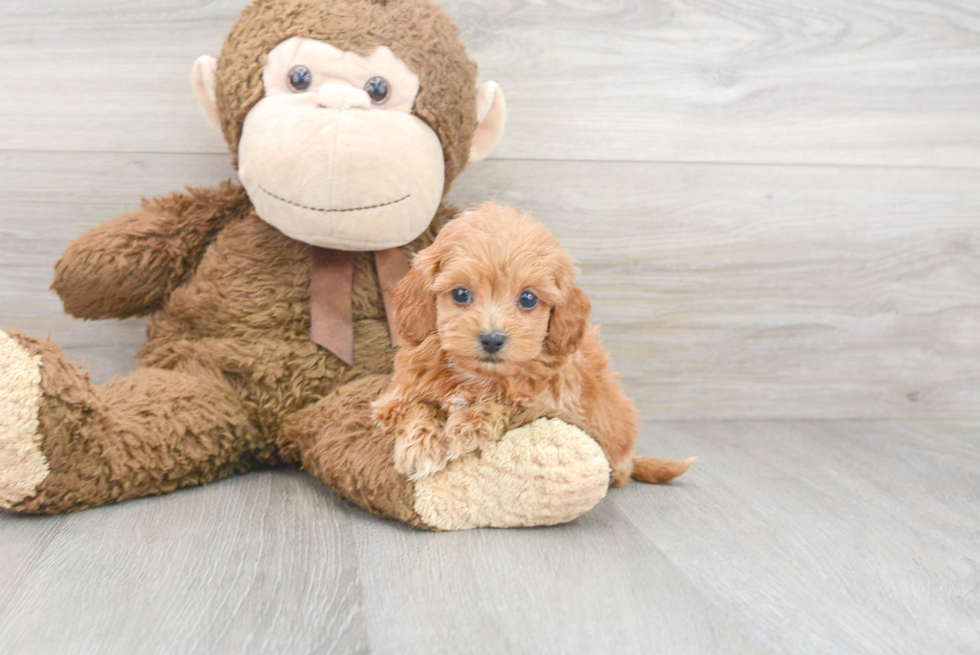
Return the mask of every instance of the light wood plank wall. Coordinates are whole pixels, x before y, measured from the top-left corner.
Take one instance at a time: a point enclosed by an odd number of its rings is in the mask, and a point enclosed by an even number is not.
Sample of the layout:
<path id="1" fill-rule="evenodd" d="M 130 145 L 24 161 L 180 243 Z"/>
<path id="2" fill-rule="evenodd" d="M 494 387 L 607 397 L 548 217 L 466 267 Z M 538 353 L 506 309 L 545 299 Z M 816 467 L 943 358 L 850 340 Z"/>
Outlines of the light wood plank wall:
<path id="1" fill-rule="evenodd" d="M 454 186 L 451 198 L 463 205 L 492 197 L 535 210 L 582 264 L 581 284 L 590 292 L 603 333 L 628 389 L 648 416 L 667 418 L 980 418 L 980 5 L 970 0 L 816 0 L 805 4 L 756 0 L 557 0 L 549 2 L 441 2 L 460 25 L 483 78 L 501 82 L 509 102 L 508 132 L 491 161 L 471 167 Z M 214 182 L 232 175 L 224 144 L 199 117 L 189 86 L 189 66 L 199 54 L 217 54 L 224 33 L 244 4 L 241 0 L 45 0 L 4 0 L 0 11 L 0 326 L 52 335 L 99 380 L 126 372 L 143 337 L 141 321 L 84 323 L 65 317 L 49 287 L 53 263 L 70 238 L 138 203 L 140 196 Z"/>

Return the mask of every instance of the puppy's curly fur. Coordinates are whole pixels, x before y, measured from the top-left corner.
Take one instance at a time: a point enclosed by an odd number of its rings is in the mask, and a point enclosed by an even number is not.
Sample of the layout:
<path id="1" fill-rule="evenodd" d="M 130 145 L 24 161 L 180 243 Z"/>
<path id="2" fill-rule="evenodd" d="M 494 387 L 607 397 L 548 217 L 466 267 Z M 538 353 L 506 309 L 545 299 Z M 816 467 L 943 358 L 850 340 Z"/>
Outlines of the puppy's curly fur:
<path id="1" fill-rule="evenodd" d="M 488 203 L 462 214 L 442 229 L 432 246 L 419 253 L 411 270 L 396 290 L 395 322 L 403 341 L 390 387 L 374 404 L 375 417 L 385 428 L 396 431 L 395 468 L 413 481 L 433 474 L 455 459 L 501 437 L 506 430 L 542 416 L 561 418 L 584 429 L 599 443 L 611 463 L 611 485 L 621 486 L 633 478 L 649 482 L 665 482 L 683 473 L 694 462 L 633 457 L 638 430 L 638 413 L 610 369 L 608 356 L 600 341 L 598 327 L 588 322 L 591 305 L 585 293 L 574 284 L 575 264 L 553 236 L 528 213 Z"/>

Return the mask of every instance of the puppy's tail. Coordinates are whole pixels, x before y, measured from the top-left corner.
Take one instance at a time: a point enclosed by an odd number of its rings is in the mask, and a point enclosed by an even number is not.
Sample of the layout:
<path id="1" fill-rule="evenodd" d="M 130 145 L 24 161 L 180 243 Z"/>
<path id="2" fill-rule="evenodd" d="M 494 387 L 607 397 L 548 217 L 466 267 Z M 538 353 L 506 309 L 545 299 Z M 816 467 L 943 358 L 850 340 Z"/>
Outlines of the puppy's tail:
<path id="1" fill-rule="evenodd" d="M 633 461 L 633 470 L 631 476 L 634 480 L 651 484 L 662 484 L 670 481 L 686 472 L 697 460 L 693 456 L 682 461 L 671 459 L 662 459 L 650 457 L 636 457 Z"/>

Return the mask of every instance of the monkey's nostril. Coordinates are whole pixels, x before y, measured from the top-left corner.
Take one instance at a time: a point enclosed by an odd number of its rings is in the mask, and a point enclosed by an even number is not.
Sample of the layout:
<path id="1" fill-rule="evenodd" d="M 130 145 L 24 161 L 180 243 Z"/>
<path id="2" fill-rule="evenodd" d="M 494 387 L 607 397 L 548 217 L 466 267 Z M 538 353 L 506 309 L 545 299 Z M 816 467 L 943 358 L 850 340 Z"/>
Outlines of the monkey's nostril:
<path id="1" fill-rule="evenodd" d="M 506 336 L 500 332 L 480 333 L 479 341 L 484 351 L 491 355 L 496 353 L 502 348 L 506 341 Z"/>

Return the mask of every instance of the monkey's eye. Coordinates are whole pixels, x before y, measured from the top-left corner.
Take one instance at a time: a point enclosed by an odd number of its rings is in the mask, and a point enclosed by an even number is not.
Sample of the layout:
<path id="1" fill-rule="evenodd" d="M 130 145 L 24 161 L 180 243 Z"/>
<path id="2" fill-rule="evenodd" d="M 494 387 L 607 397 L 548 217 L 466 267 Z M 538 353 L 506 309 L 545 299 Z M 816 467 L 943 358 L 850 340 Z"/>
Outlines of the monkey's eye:
<path id="1" fill-rule="evenodd" d="M 534 309 L 538 304 L 539 300 L 537 296 L 529 291 L 524 291 L 519 298 L 519 303 L 520 307 L 526 310 Z"/>
<path id="2" fill-rule="evenodd" d="M 292 68 L 288 74 L 288 80 L 290 88 L 296 92 L 303 92 L 309 89 L 313 81 L 313 77 L 312 72 L 305 66 L 299 65 Z"/>
<path id="3" fill-rule="evenodd" d="M 451 291 L 451 296 L 454 302 L 459 305 L 466 305 L 472 302 L 472 294 L 467 288 L 458 288 Z"/>
<path id="4" fill-rule="evenodd" d="M 365 83 L 364 89 L 370 97 L 373 104 L 379 105 L 384 103 L 390 97 L 390 87 L 386 79 L 379 76 L 374 76 Z"/>

